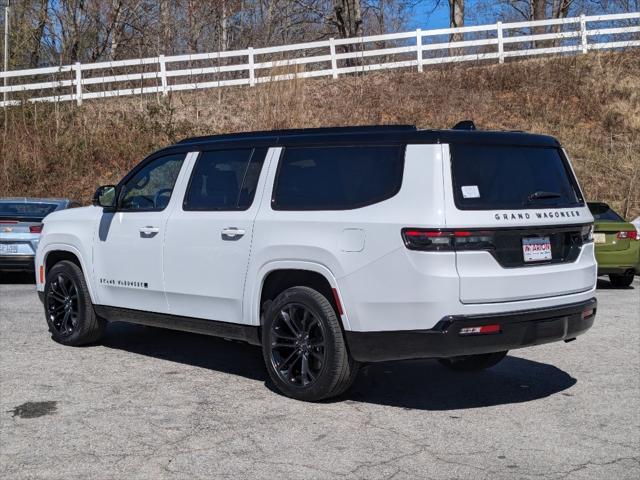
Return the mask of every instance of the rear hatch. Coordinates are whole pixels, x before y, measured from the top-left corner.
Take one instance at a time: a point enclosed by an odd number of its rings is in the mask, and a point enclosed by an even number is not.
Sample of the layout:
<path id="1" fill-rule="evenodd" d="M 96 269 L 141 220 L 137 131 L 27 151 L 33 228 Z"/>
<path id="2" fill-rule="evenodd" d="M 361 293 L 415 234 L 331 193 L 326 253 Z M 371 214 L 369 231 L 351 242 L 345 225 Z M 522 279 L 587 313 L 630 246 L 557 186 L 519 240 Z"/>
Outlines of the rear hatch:
<path id="1" fill-rule="evenodd" d="M 44 216 L 56 209 L 58 205 L 53 203 L 35 203 L 17 200 L 2 200 L 0 204 L 0 256 L 31 256 L 35 254 L 39 237 L 42 230 L 42 223 Z"/>
<path id="2" fill-rule="evenodd" d="M 604 221 L 600 222 L 596 222 L 594 232 L 594 238 L 596 246 L 599 251 L 624 251 L 630 249 L 632 240 L 630 236 L 636 237 L 635 228 L 632 224 L 624 222 Z"/>
<path id="3" fill-rule="evenodd" d="M 445 196 L 447 225 L 453 233 L 456 253 L 456 264 L 460 280 L 460 300 L 464 303 L 486 303 L 516 301 L 565 295 L 590 290 L 595 282 L 595 267 L 590 236 L 592 219 L 564 152 L 556 146 L 527 146 L 454 144 L 449 147 L 450 168 L 445 168 Z"/>

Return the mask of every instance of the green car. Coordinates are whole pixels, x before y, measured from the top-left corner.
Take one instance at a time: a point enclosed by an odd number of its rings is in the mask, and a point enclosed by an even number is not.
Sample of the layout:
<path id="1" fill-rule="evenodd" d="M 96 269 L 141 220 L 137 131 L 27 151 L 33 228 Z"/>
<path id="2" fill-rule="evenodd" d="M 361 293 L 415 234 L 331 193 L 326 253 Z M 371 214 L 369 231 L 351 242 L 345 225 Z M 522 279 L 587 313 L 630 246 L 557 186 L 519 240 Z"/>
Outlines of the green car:
<path id="1" fill-rule="evenodd" d="M 633 224 L 627 222 L 605 203 L 594 202 L 588 204 L 590 210 L 595 219 L 594 232 L 595 254 L 598 265 L 598 275 L 609 275 L 612 286 L 619 287 L 629 287 L 633 281 L 635 274 L 640 274 L 640 240 L 638 232 Z"/>

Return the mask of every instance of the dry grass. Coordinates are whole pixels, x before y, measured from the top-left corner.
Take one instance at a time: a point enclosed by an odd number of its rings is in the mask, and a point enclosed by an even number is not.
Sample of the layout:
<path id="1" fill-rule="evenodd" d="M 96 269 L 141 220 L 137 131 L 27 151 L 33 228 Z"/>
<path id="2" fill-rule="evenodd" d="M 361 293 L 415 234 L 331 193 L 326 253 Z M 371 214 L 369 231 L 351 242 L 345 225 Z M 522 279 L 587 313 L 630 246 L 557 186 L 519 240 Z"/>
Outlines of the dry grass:
<path id="1" fill-rule="evenodd" d="M 482 129 L 516 129 L 550 134 L 558 137 L 568 150 L 589 199 L 607 201 L 628 217 L 640 215 L 640 55 L 635 51 L 621 54 L 596 54 L 486 66 L 449 66 L 431 69 L 422 74 L 410 72 L 369 74 L 333 80 L 300 80 L 265 84 L 252 88 L 231 88 L 176 95 L 164 100 L 153 96 L 86 102 L 84 106 L 43 104 L 7 109 L 7 122 L 2 124 L 2 164 L 0 195 L 68 196 L 87 202 L 97 185 L 115 182 L 147 153 L 187 136 L 264 129 L 369 124 L 409 123 L 424 128 L 447 128 L 462 119 L 472 118 Z"/>

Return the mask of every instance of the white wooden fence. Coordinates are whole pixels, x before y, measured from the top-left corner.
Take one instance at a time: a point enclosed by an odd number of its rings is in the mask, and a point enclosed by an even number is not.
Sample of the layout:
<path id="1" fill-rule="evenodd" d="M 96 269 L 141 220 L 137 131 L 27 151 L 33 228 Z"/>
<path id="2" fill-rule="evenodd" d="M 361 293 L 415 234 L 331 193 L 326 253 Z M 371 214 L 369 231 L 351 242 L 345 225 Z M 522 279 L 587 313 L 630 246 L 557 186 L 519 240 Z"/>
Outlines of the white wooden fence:
<path id="1" fill-rule="evenodd" d="M 507 58 L 540 55 L 566 54 L 607 49 L 622 49 L 640 46 L 640 12 L 509 23 L 504 23 L 432 30 L 422 30 L 354 38 L 329 40 L 262 48 L 248 48 L 240 50 L 145 58 L 10 71 L 0 73 L 4 86 L 0 88 L 4 99 L 0 106 L 18 105 L 22 102 L 76 101 L 79 106 L 86 99 L 155 93 L 165 95 L 170 92 L 238 85 L 248 85 L 295 78 L 326 77 L 337 78 L 341 75 L 378 70 L 413 67 L 422 72 L 425 65 L 471 61 L 496 61 L 503 63 Z M 457 33 L 465 35 L 463 41 L 449 42 L 449 36 Z"/>

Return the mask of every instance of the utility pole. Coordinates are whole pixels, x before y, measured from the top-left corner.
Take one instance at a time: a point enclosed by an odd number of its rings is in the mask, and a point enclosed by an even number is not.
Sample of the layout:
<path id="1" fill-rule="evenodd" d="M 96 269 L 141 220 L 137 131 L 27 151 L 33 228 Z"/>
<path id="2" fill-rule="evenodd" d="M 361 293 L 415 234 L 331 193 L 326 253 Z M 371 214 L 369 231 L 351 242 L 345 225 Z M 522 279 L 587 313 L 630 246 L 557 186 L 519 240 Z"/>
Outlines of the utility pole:
<path id="1" fill-rule="evenodd" d="M 0 6 L 4 7 L 4 53 L 3 57 L 4 65 L 3 71 L 6 72 L 8 71 L 9 43 L 9 24 L 10 4 L 10 0 L 0 0 Z M 3 93 L 3 99 L 4 105 L 6 108 L 7 94 L 6 89 Z M 7 79 L 6 75 L 3 79 L 3 86 L 6 87 L 7 85 Z"/>

